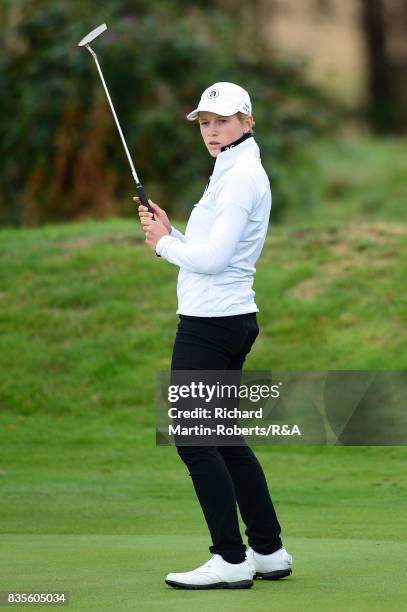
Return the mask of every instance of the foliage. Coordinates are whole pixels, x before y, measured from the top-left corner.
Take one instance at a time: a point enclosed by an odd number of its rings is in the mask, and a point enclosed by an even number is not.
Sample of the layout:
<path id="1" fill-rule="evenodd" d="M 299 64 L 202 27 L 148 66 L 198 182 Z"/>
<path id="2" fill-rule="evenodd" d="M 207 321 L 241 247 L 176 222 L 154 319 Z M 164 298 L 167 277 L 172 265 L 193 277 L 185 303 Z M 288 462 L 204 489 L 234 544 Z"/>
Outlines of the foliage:
<path id="1" fill-rule="evenodd" d="M 0 186 L 0 224 L 33 225 L 87 216 L 108 216 L 112 214 L 134 214 L 130 196 L 134 191 L 134 185 L 94 62 L 86 50 L 77 47 L 77 42 L 98 23 L 107 22 L 109 29 L 94 45 L 138 172 L 151 198 L 157 201 L 171 213 L 184 214 L 201 195 L 214 162 L 203 148 L 196 125 L 185 121 L 185 114 L 195 106 L 203 89 L 212 82 L 225 80 L 238 82 L 251 92 L 256 122 L 256 138 L 261 146 L 263 161 L 271 177 L 274 198 L 273 214 L 279 218 L 284 208 L 309 203 L 312 196 L 311 180 L 305 164 L 307 144 L 313 136 L 330 127 L 331 104 L 303 80 L 301 62 L 276 62 L 262 42 L 240 34 L 239 11 L 221 10 L 218 2 L 190 3 L 183 0 L 165 2 L 113 0 L 100 4 L 90 1 L 76 3 L 34 0 L 26 3 L 14 23 L 7 26 L 6 49 L 0 60 L 0 84 L 4 93 L 0 103 L 3 138 L 0 147 L 3 164 Z M 13 4 L 10 0 L 2 9 L 4 21 L 9 19 Z"/>

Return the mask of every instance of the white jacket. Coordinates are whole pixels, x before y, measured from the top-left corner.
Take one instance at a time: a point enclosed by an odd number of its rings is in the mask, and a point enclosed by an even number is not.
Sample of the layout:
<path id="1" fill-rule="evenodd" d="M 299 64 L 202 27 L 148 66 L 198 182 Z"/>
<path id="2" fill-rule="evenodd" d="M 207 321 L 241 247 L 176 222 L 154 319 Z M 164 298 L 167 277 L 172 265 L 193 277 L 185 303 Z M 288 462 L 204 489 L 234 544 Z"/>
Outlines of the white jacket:
<path id="1" fill-rule="evenodd" d="M 259 311 L 253 299 L 255 294 L 252 288 L 256 262 L 262 250 L 268 227 L 271 204 L 271 194 L 269 181 L 260 159 L 259 147 L 252 137 L 229 149 L 218 154 L 208 187 L 192 211 L 184 235 L 173 227 L 171 234 L 161 238 L 156 245 L 156 253 L 180 268 L 177 287 L 178 301 L 178 314 L 202 317 L 213 317 L 228 316 Z"/>

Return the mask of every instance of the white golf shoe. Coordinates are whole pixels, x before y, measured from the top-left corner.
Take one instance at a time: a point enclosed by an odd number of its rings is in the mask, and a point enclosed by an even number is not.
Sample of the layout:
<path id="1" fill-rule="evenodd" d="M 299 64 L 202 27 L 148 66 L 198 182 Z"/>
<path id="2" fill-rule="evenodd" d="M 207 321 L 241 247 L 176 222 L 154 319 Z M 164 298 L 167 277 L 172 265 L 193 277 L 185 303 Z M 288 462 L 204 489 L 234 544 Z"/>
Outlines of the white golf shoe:
<path id="1" fill-rule="evenodd" d="M 178 588 L 191 589 L 213 589 L 217 588 L 240 589 L 249 588 L 253 586 L 253 569 L 247 559 L 239 564 L 233 564 L 226 561 L 218 554 L 214 554 L 209 561 L 194 570 L 181 573 L 169 573 L 166 578 L 165 582 L 170 586 Z"/>
<path id="2" fill-rule="evenodd" d="M 246 552 L 246 558 L 251 566 L 254 574 L 254 578 L 260 578 L 270 580 L 277 580 L 288 576 L 292 574 L 292 569 L 293 557 L 283 548 L 282 548 L 271 554 L 262 555 L 256 552 L 251 548 L 248 548 Z"/>

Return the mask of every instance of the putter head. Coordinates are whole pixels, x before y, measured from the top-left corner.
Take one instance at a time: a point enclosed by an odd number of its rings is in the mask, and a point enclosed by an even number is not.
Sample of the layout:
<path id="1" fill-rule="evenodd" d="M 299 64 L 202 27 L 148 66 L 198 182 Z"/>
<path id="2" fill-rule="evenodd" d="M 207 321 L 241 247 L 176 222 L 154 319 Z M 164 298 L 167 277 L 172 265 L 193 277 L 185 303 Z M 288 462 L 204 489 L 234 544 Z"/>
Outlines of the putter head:
<path id="1" fill-rule="evenodd" d="M 78 46 L 85 46 L 95 39 L 96 38 L 107 29 L 107 25 L 104 23 L 94 29 L 83 38 L 78 44 Z"/>

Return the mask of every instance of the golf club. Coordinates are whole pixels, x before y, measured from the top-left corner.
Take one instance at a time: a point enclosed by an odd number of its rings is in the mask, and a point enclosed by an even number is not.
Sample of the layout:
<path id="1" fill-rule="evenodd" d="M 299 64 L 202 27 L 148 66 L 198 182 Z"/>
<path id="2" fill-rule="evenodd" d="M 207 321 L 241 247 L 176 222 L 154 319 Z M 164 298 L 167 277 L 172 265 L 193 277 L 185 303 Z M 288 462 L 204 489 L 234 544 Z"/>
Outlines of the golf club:
<path id="1" fill-rule="evenodd" d="M 105 23 L 97 27 L 87 34 L 77 45 L 81 47 L 85 46 L 92 55 L 95 61 L 107 97 L 121 138 L 130 166 L 132 174 L 136 184 L 136 189 L 142 205 L 146 206 L 149 212 L 153 213 L 153 219 L 154 217 L 154 212 L 152 208 L 149 204 L 148 199 L 142 184 L 139 179 L 132 160 L 121 128 L 102 72 L 96 54 L 90 46 L 89 43 L 98 37 L 102 33 L 108 29 Z"/>

